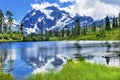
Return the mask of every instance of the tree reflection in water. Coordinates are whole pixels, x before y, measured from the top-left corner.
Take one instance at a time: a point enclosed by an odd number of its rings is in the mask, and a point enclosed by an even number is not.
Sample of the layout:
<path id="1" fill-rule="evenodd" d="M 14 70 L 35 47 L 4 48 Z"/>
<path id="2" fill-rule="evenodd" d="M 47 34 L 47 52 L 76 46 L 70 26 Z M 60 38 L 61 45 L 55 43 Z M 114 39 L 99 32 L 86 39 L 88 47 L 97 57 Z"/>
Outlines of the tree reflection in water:
<path id="1" fill-rule="evenodd" d="M 3 50 L 5 51 L 1 51 L 0 54 L 0 71 L 4 71 L 5 61 L 7 57 L 7 51 Z"/>

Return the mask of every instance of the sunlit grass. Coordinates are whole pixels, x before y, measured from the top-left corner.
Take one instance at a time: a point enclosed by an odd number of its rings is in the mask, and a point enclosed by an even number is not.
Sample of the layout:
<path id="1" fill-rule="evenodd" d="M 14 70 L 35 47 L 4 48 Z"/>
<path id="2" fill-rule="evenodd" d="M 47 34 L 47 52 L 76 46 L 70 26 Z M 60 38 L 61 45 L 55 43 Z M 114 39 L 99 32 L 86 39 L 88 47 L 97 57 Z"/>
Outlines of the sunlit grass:
<path id="1" fill-rule="evenodd" d="M 93 32 L 89 32 L 85 35 L 74 36 L 70 37 L 51 37 L 50 40 L 52 41 L 65 40 L 71 40 L 69 41 L 74 40 L 76 41 L 79 40 L 77 41 L 82 40 L 120 40 L 120 28 L 115 28 L 117 29 L 113 29 L 110 31 L 105 31 L 105 37 L 97 36 L 96 36 L 99 32 L 100 31 Z"/>
<path id="2" fill-rule="evenodd" d="M 101 37 L 97 36 L 99 37 L 95 36 L 98 34 L 98 31 L 94 32 L 90 32 L 86 35 L 83 35 L 75 37 L 70 38 L 70 40 L 120 40 L 120 29 L 118 28 L 114 29 L 110 30 L 112 31 L 105 31 L 105 35 L 107 35 L 105 37 Z"/>
<path id="3" fill-rule="evenodd" d="M 0 80 L 14 80 L 14 78 L 9 74 L 5 74 L 4 72 L 0 71 Z"/>
<path id="4" fill-rule="evenodd" d="M 42 74 L 41 73 L 39 74 L 33 75 L 26 79 L 29 80 L 120 80 L 120 68 L 110 67 L 103 65 L 92 64 L 87 62 L 81 61 L 75 62 L 71 61 L 69 62 L 65 65 L 64 65 L 63 69 L 59 72 L 50 72 Z"/>

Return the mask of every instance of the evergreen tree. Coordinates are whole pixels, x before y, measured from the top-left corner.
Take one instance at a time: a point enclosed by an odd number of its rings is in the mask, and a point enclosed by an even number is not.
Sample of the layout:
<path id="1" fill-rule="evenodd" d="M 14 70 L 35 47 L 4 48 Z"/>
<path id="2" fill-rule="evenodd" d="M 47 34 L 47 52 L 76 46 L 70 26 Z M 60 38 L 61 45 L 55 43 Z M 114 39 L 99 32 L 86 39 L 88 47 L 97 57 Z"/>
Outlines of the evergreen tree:
<path id="1" fill-rule="evenodd" d="M 116 26 L 116 21 L 115 17 L 113 17 L 112 26 L 112 28 L 115 28 Z"/>
<path id="2" fill-rule="evenodd" d="M 59 30 L 58 29 L 54 31 L 55 33 L 55 37 L 59 37 Z"/>
<path id="3" fill-rule="evenodd" d="M 66 36 L 69 37 L 70 35 L 70 30 L 68 28 L 66 31 Z"/>
<path id="4" fill-rule="evenodd" d="M 0 10 L 0 32 L 2 32 L 2 29 L 5 22 L 5 20 L 2 10 Z"/>
<path id="5" fill-rule="evenodd" d="M 6 12 L 6 15 L 8 19 L 9 30 L 11 33 L 11 29 L 13 22 L 13 17 L 12 19 L 13 15 L 8 9 Z"/>
<path id="6" fill-rule="evenodd" d="M 49 32 L 49 37 L 53 37 L 53 33 L 51 29 Z"/>
<path id="7" fill-rule="evenodd" d="M 95 36 L 98 37 L 106 37 L 105 31 L 104 27 L 101 27 L 99 33 Z"/>
<path id="8" fill-rule="evenodd" d="M 4 28 L 3 26 L 4 30 L 4 32 L 7 33 L 7 28 L 8 30 L 7 26 L 8 28 L 7 24 L 4 24 Z"/>
<path id="9" fill-rule="evenodd" d="M 49 31 L 45 30 L 45 37 L 46 39 L 44 40 L 48 41 L 50 36 L 49 33 Z"/>
<path id="10" fill-rule="evenodd" d="M 117 18 L 115 18 L 115 26 L 116 28 L 119 27 Z"/>
<path id="11" fill-rule="evenodd" d="M 20 24 L 20 29 L 21 33 L 23 29 L 23 24 L 21 22 Z"/>
<path id="12" fill-rule="evenodd" d="M 95 32 L 96 32 L 96 26 L 95 21 L 93 24 L 92 31 Z"/>
<path id="13" fill-rule="evenodd" d="M 84 26 L 82 34 L 84 35 L 88 34 L 86 32 L 86 28 Z"/>
<path id="14" fill-rule="evenodd" d="M 76 36 L 80 35 L 80 22 L 79 18 L 75 20 L 76 25 L 75 26 L 76 32 Z"/>
<path id="15" fill-rule="evenodd" d="M 119 29 L 120 27 L 120 14 L 119 12 L 118 20 L 119 24 Z"/>
<path id="16" fill-rule="evenodd" d="M 87 23 L 85 27 L 86 35 L 88 31 L 88 28 Z"/>
<path id="17" fill-rule="evenodd" d="M 109 31 L 110 29 L 111 31 L 110 23 L 108 15 L 107 15 L 105 19 L 106 23 L 105 24 L 105 30 Z"/>
<path id="18" fill-rule="evenodd" d="M 70 32 L 72 32 L 72 36 L 76 36 L 76 27 L 72 27 L 72 31 Z"/>
<path id="19" fill-rule="evenodd" d="M 65 34 L 64 27 L 61 31 L 61 37 L 64 37 L 64 32 Z"/>

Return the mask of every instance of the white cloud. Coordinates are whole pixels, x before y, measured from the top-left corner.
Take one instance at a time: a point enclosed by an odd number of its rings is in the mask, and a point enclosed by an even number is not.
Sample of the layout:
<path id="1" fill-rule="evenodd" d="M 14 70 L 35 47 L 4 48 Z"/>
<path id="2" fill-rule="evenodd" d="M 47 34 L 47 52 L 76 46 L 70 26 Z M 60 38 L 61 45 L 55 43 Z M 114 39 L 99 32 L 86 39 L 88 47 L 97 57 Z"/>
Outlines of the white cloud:
<path id="1" fill-rule="evenodd" d="M 91 0 L 93 1 L 89 0 L 74 0 L 75 2 L 75 4 L 68 6 L 70 7 L 64 8 L 62 9 L 65 10 L 69 12 L 73 15 L 77 14 L 76 13 L 82 16 L 86 15 L 89 16 L 93 17 L 95 20 L 98 19 L 104 18 L 107 14 L 110 16 L 117 16 L 120 10 L 120 6 L 118 5 L 112 4 L 108 4 L 104 2 L 103 2 L 100 0 Z"/>
<path id="2" fill-rule="evenodd" d="M 47 11 L 45 11 L 45 8 L 49 6 L 53 6 L 52 5 L 59 8 L 60 10 L 64 10 L 70 13 L 71 16 L 75 16 L 77 14 L 81 15 L 79 16 L 84 16 L 84 15 L 93 17 L 96 21 L 96 19 L 100 19 L 104 18 L 107 14 L 110 16 L 118 16 L 118 14 L 120 10 L 120 5 L 119 5 L 108 3 L 102 0 L 91 0 L 93 1 L 89 0 L 59 0 L 59 2 L 63 3 L 70 2 L 74 2 L 74 4 L 67 6 L 69 7 L 64 7 L 60 8 L 60 5 L 56 4 L 58 3 L 54 3 L 50 4 L 49 2 L 44 2 L 40 4 L 31 4 L 32 8 L 37 10 L 41 10 L 42 12 L 47 13 Z"/>
<path id="3" fill-rule="evenodd" d="M 120 0 L 99 0 L 108 4 L 111 4 L 120 5 Z"/>
<path id="4" fill-rule="evenodd" d="M 36 3 L 38 4 L 31 4 L 31 7 L 34 9 L 43 11 L 46 7 L 50 6 L 54 5 L 52 6 L 58 7 L 60 6 L 56 3 L 53 3 L 51 4 L 47 2 L 44 2 L 40 4 Z"/>
<path id="5" fill-rule="evenodd" d="M 74 0 L 59 0 L 61 3 L 72 2 L 76 1 Z"/>

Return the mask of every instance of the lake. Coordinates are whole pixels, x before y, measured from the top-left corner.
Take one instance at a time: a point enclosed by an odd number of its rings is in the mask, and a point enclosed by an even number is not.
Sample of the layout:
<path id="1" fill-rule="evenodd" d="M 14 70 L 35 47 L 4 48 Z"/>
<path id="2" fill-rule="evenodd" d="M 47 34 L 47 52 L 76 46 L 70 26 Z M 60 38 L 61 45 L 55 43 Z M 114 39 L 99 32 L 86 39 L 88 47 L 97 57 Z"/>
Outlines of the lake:
<path id="1" fill-rule="evenodd" d="M 40 73 L 49 71 L 53 70 L 57 71 L 61 69 L 62 69 L 62 65 L 64 65 L 67 61 L 67 60 L 72 58 L 73 59 L 77 60 L 77 56 L 79 56 L 79 55 L 84 57 L 86 61 L 93 63 L 102 64 L 112 66 L 120 67 L 120 42 L 118 41 L 107 41 L 109 42 L 103 41 L 52 41 L 48 41 L 46 42 L 16 42 L 4 43 L 0 43 L 0 69 L 7 73 L 9 73 L 13 75 L 16 80 L 24 80 L 25 78 L 26 77 L 32 74 Z"/>

